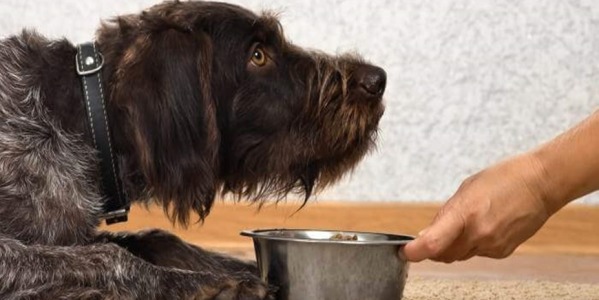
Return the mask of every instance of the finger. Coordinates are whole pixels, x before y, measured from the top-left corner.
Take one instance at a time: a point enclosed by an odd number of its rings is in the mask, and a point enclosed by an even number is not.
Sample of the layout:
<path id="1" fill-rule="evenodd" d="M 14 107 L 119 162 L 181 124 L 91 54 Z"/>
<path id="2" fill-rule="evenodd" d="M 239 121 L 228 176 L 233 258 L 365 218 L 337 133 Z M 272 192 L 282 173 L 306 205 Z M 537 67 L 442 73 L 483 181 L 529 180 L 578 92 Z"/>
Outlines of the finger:
<path id="1" fill-rule="evenodd" d="M 442 255 L 446 250 L 462 233 L 464 229 L 464 219 L 450 211 L 448 211 L 440 217 L 420 236 L 406 245 L 403 250 L 405 256 L 409 261 L 418 262 L 430 258 L 436 258 Z"/>
<path id="2" fill-rule="evenodd" d="M 483 250 L 480 250 L 478 254 L 476 255 L 497 259 L 501 259 L 505 258 L 509 256 L 514 252 L 516 248 L 515 246 L 507 245 L 503 245 L 500 247 L 495 247 Z"/>
<path id="3" fill-rule="evenodd" d="M 464 257 L 467 256 L 474 247 L 468 235 L 463 232 L 443 253 L 433 260 L 440 261 L 446 263 L 451 263 Z"/>
<path id="4" fill-rule="evenodd" d="M 463 261 L 468 260 L 477 255 L 478 255 L 478 251 L 479 251 L 477 247 L 475 247 L 468 251 L 467 254 L 458 259 L 458 261 Z"/>
<path id="5" fill-rule="evenodd" d="M 408 258 L 405 255 L 405 244 L 404 246 L 399 248 L 398 254 L 400 258 L 400 259 L 405 260 Z M 414 238 L 416 239 L 425 234 L 429 227 L 426 228 L 418 232 L 417 236 Z"/>

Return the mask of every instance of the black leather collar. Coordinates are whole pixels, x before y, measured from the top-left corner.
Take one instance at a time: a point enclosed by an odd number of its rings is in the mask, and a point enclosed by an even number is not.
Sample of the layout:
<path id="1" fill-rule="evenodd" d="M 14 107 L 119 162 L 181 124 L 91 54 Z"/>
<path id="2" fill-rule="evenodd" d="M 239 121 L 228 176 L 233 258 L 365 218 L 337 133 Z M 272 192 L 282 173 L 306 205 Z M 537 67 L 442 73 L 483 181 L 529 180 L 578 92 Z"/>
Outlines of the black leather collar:
<path id="1" fill-rule="evenodd" d="M 77 45 L 76 66 L 77 72 L 81 78 L 85 105 L 88 119 L 90 133 L 100 161 L 100 167 L 102 194 L 105 199 L 103 207 L 103 213 L 100 217 L 106 220 L 107 225 L 119 222 L 126 222 L 130 204 L 123 190 L 119 175 L 118 167 L 113 150 L 108 119 L 105 107 L 101 76 L 101 71 L 104 61 L 103 56 L 99 52 L 93 42 Z"/>

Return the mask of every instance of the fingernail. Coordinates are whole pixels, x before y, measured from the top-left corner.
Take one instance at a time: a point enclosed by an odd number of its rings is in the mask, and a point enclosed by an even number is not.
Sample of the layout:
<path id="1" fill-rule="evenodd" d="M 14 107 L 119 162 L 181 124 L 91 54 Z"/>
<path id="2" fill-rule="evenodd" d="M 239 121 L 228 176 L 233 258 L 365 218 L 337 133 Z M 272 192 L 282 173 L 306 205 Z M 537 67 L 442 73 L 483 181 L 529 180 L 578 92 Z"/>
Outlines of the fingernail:
<path id="1" fill-rule="evenodd" d="M 422 236 L 423 235 L 427 233 L 425 232 L 427 232 L 429 228 L 428 227 L 422 230 L 418 233 L 418 236 Z"/>

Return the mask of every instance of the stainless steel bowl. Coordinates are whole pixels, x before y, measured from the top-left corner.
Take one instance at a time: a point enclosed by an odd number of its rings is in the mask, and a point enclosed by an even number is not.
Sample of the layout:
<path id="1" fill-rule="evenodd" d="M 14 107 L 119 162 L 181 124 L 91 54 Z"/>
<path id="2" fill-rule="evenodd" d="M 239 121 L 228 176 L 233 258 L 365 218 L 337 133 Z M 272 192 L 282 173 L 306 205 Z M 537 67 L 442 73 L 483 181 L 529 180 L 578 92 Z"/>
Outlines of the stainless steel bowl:
<path id="1" fill-rule="evenodd" d="M 401 299 L 408 273 L 408 262 L 398 254 L 398 249 L 414 238 L 408 236 L 377 233 L 322 230 L 283 229 L 268 229 L 262 230 L 243 231 L 241 235 L 253 238 L 257 261 L 262 279 L 279 288 L 276 298 L 282 300 L 382 300 Z M 339 240 L 339 234 L 357 240 Z"/>

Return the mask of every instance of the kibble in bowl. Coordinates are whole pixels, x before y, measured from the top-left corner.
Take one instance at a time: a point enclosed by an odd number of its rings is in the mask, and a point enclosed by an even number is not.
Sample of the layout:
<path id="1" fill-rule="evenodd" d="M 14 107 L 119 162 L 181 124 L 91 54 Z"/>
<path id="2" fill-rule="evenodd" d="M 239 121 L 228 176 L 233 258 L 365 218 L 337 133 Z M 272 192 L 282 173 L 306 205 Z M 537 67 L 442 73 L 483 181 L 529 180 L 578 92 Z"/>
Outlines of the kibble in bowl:
<path id="1" fill-rule="evenodd" d="M 353 241 L 357 241 L 358 239 L 356 234 L 350 235 L 345 234 L 341 233 L 336 233 L 329 239 L 334 240 L 338 240 Z"/>

